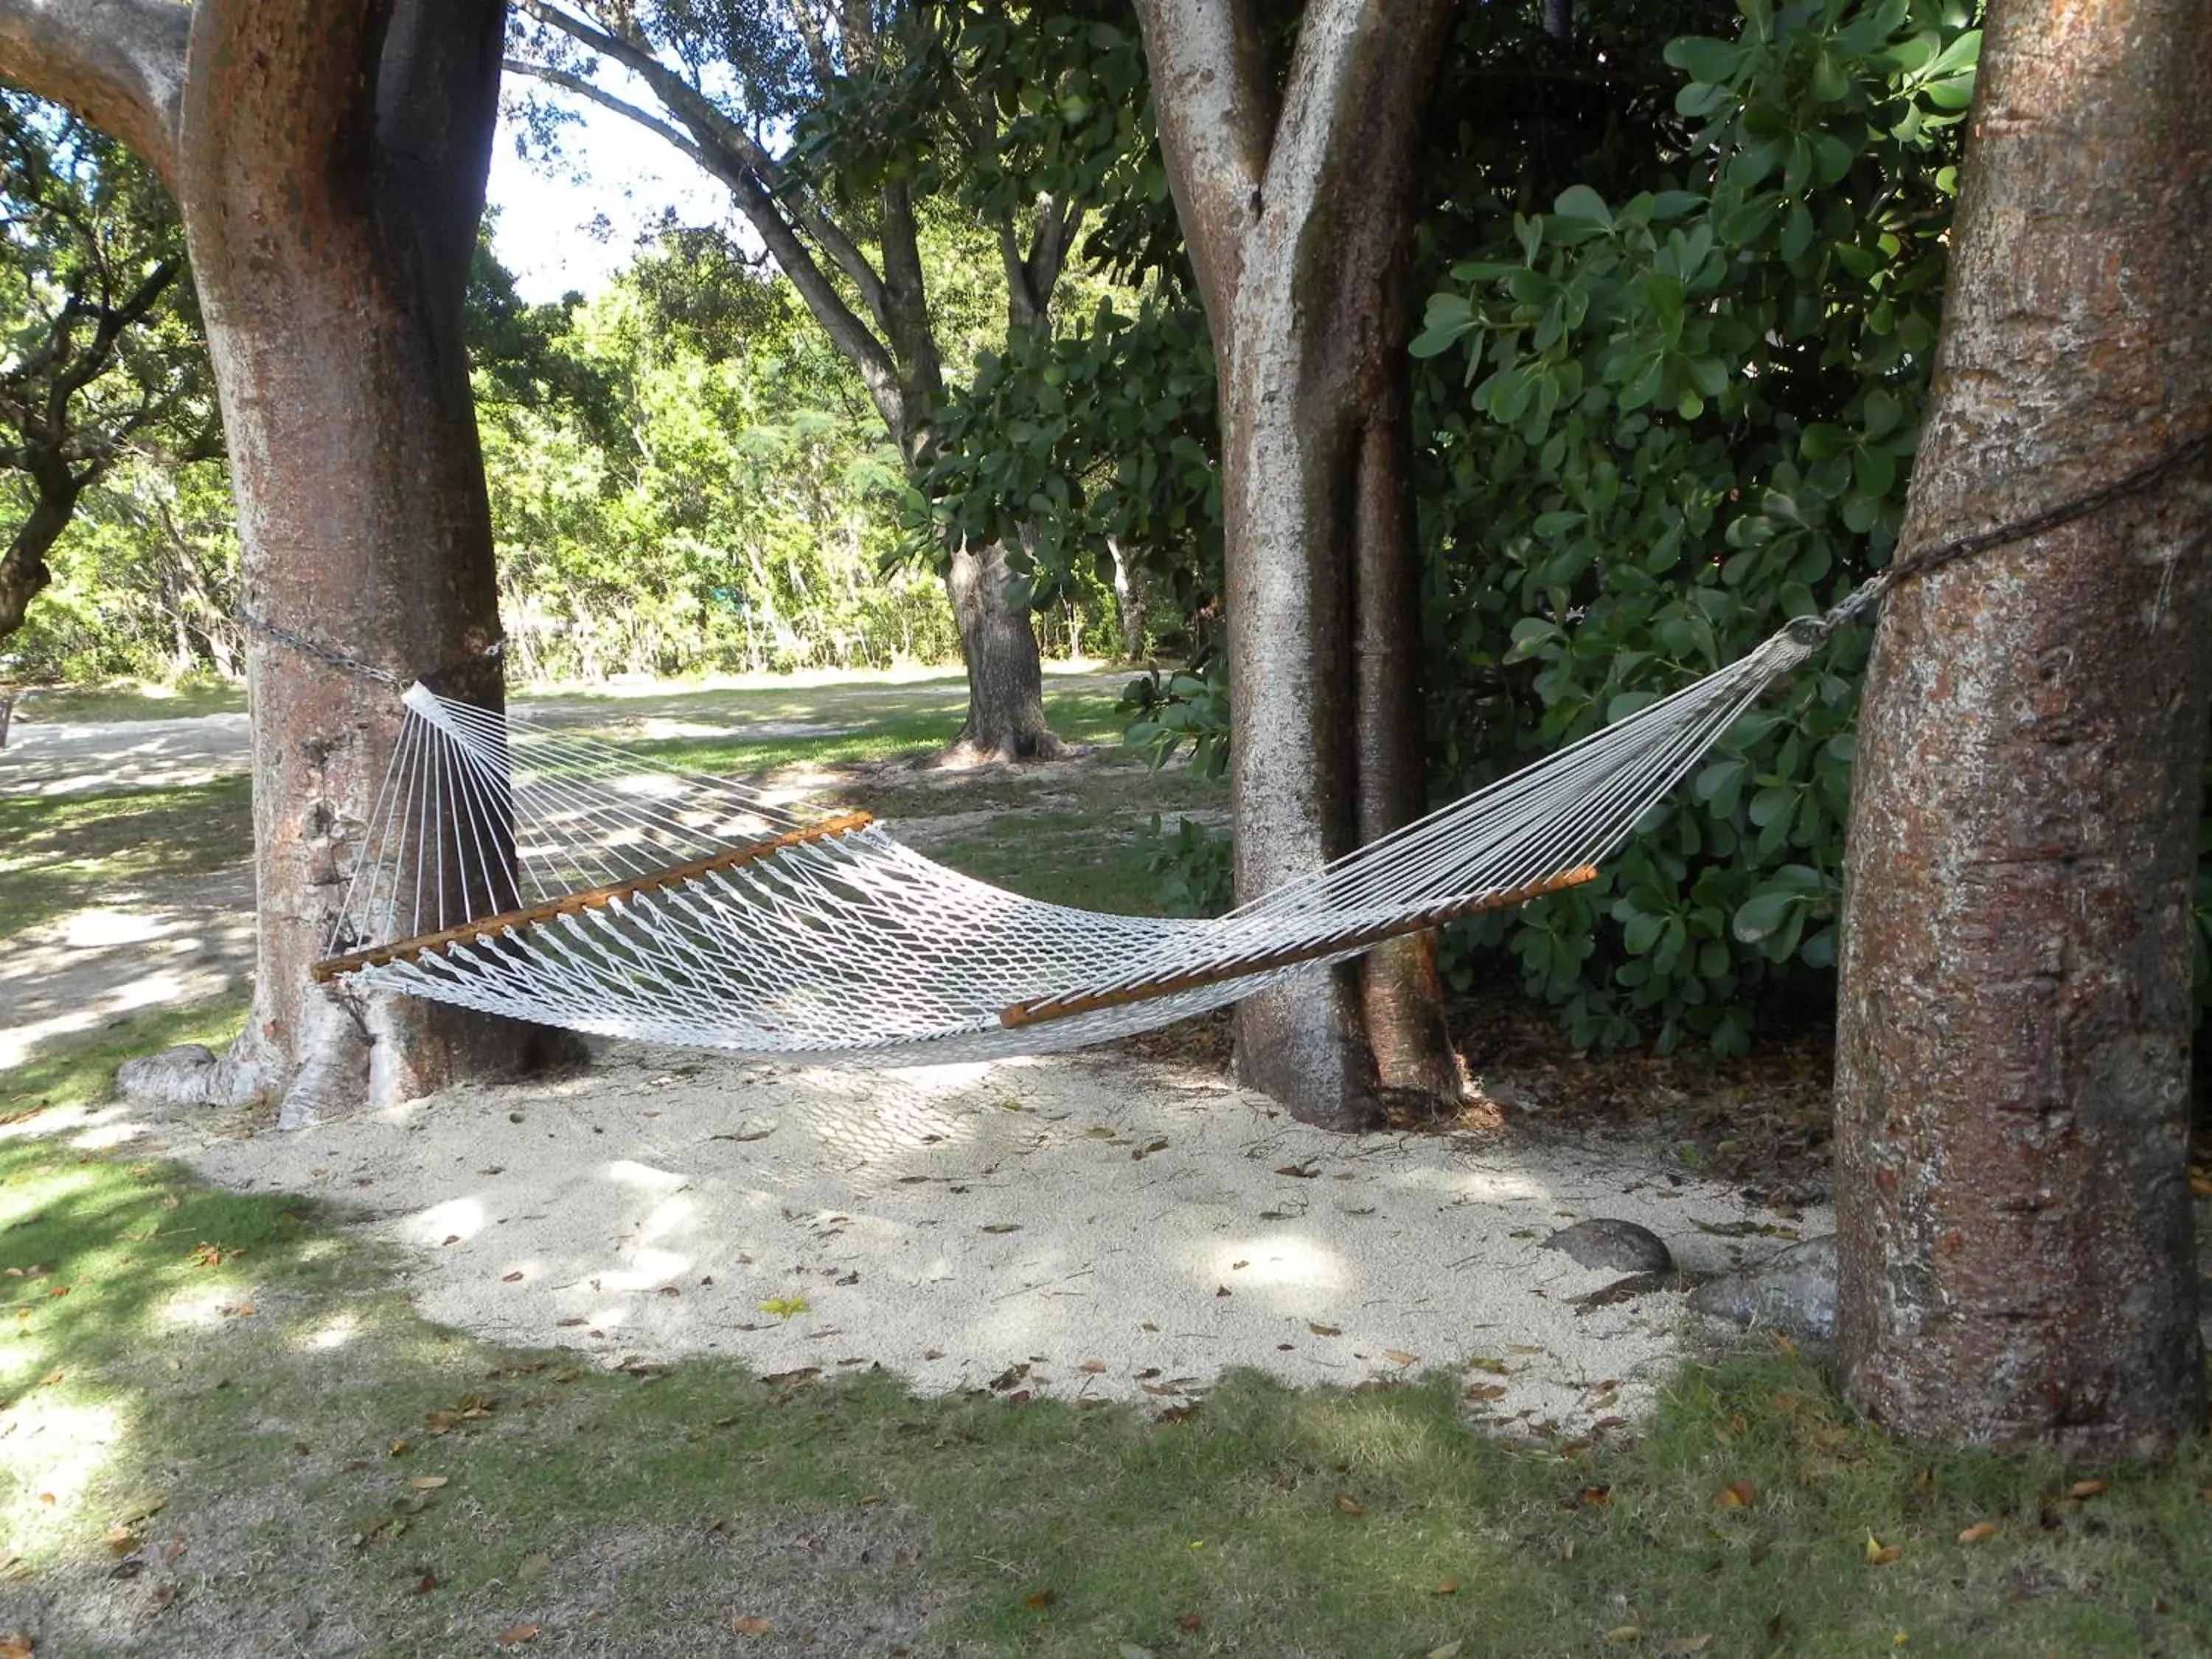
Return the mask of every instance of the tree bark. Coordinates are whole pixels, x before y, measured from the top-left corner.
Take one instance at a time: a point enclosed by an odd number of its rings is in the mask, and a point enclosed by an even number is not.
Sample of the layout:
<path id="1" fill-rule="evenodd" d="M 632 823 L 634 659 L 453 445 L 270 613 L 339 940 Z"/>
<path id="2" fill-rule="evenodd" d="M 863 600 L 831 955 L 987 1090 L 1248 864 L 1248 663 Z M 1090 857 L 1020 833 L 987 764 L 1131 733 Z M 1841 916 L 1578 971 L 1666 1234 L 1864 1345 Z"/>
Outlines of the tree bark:
<path id="1" fill-rule="evenodd" d="M 237 499 L 245 604 L 254 617 L 405 678 L 459 664 L 441 688 L 495 708 L 501 691 L 497 665 L 481 654 L 498 631 L 489 519 L 460 328 L 462 294 L 495 118 L 503 14 L 501 0 L 200 1 L 181 35 L 179 6 L 99 0 L 100 22 L 60 22 L 40 0 L 0 0 L 0 66 L 136 144 L 178 195 L 216 375 Z M 360 1005 L 312 984 L 307 966 L 324 954 L 402 713 L 389 686 L 258 635 L 247 661 L 253 733 L 258 956 L 255 997 L 244 1035 L 193 1086 L 209 1099 L 277 1098 L 284 1122 L 429 1091 L 477 1066 L 519 1059 L 532 1039 L 527 1030 L 400 998 Z"/>
<path id="2" fill-rule="evenodd" d="M 1837 1073 L 1840 1364 L 1848 1395 L 1900 1432 L 1940 1439 L 2047 1445 L 2084 1457 L 2159 1454 L 2200 1426 L 2203 1390 L 2185 1165 L 2190 1094 L 2191 886 L 2212 669 L 2212 573 L 2206 558 L 2212 475 L 2199 466 L 2059 529 L 1909 581 L 1887 599 L 1865 691 L 1849 841 Z M 2171 453 L 2212 421 L 2212 12 L 2205 0 L 2148 0 L 2100 9 L 2018 0 L 1990 8 L 1929 424 L 1917 465 L 1904 545 L 1933 543 L 2085 494 Z"/>
<path id="3" fill-rule="evenodd" d="M 1451 0 L 1383 6 L 1364 0 L 1316 0 L 1306 8 L 1279 102 L 1257 9 L 1237 0 L 1139 0 L 1164 156 L 1216 344 L 1219 366 L 1237 895 L 1248 900 L 1300 876 L 1419 811 L 1418 621 L 1400 386 L 1407 307 L 1401 289 L 1413 210 L 1413 169 L 1431 77 L 1457 7 Z M 1307 1121 L 1353 1128 L 1372 1121 L 1385 1086 L 1455 1099 L 1458 1091 L 1432 968 L 1424 974 L 1415 945 L 1365 972 L 1347 967 L 1310 975 L 1243 1000 L 1236 1017 L 1237 1073 Z"/>

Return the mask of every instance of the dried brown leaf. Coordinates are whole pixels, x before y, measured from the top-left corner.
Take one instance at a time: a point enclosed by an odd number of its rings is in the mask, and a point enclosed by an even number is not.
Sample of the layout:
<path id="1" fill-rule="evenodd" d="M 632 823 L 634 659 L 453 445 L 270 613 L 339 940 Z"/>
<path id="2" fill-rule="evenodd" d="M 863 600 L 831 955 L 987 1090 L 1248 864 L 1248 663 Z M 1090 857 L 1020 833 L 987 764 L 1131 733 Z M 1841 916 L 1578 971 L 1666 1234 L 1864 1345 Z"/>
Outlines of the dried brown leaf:
<path id="1" fill-rule="evenodd" d="M 1365 1511 L 1363 1504 L 1351 1494 L 1339 1493 L 1335 1498 L 1336 1507 L 1344 1514 L 1353 1516 L 1364 1516 Z"/>
<path id="2" fill-rule="evenodd" d="M 1996 1533 L 1998 1527 L 1995 1522 L 1983 1521 L 1964 1528 L 1958 1535 L 1958 1541 L 1963 1545 L 1973 1545 L 1984 1540 Z"/>
<path id="3" fill-rule="evenodd" d="M 495 1642 L 503 1644 L 515 1644 L 531 1642 L 539 1634 L 541 1627 L 535 1624 L 518 1624 L 499 1632 L 495 1637 Z"/>
<path id="4" fill-rule="evenodd" d="M 769 1619 L 756 1616 L 739 1616 L 732 1620 L 732 1632 L 740 1635 L 765 1635 L 775 1627 Z"/>

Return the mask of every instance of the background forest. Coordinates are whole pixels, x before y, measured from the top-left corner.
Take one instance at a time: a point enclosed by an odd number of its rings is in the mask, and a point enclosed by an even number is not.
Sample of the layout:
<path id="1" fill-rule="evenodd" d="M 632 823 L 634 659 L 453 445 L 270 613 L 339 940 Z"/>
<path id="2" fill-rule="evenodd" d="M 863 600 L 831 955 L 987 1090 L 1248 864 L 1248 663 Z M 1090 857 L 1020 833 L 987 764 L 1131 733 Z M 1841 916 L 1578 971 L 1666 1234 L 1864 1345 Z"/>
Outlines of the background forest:
<path id="1" fill-rule="evenodd" d="M 757 244 L 673 222 L 599 294 L 531 306 L 481 242 L 471 286 L 471 346 L 514 679 L 526 682 L 950 662 L 959 644 L 941 573 L 963 544 L 1005 544 L 1044 653 L 1158 665 L 1131 687 L 1129 741 L 1213 771 L 1229 732 L 1217 604 L 1222 532 L 1212 352 L 1153 135 L 1134 21 L 1118 3 L 884 7 L 883 52 L 848 75 L 809 81 L 742 7 L 656 9 L 665 51 L 723 60 L 789 142 L 782 190 L 867 222 L 885 178 L 907 185 L 943 381 L 915 432 L 893 441 L 863 373 Z M 1438 799 L 1503 774 L 1735 657 L 1787 619 L 1829 606 L 1892 555 L 1929 381 L 1958 155 L 1979 38 L 1961 0 L 1480 7 L 1458 26 L 1427 126 L 1415 274 L 1426 318 L 1413 348 L 1430 776 Z M 7 94 L 0 418 L 15 628 L 3 647 L 14 681 L 235 677 L 243 659 L 229 494 L 179 233 L 160 192 L 120 150 L 26 97 Z M 1583 1043 L 1747 1048 L 1761 1013 L 1826 1006 L 1862 637 L 1844 640 L 1748 720 L 1594 884 L 1458 928 L 1444 964 L 1462 985 L 1500 950 Z M 1066 263 L 1024 304 L 1010 225 L 1020 204 L 1098 201 L 1057 222 Z M 567 40 L 508 84 L 533 144 L 560 143 L 559 97 L 580 83 Z M 1169 888 L 1200 908 L 1223 900 L 1227 861 L 1207 834 L 1186 825 L 1153 854 Z M 866 265 L 825 277 L 851 298 Z"/>

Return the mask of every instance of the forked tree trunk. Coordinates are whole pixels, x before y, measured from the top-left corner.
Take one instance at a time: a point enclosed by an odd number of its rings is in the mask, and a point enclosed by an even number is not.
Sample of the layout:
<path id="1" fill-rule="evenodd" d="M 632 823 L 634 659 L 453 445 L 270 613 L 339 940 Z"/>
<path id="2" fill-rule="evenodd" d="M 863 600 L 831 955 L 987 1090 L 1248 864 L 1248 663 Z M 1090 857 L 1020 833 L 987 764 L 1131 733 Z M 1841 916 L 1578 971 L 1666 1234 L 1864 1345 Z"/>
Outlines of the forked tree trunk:
<path id="1" fill-rule="evenodd" d="M 491 537 L 459 319 L 495 115 L 503 14 L 501 0 L 202 1 L 190 14 L 161 0 L 88 0 L 65 21 L 36 0 L 0 0 L 0 66 L 134 145 L 177 194 L 197 278 L 232 459 L 246 607 L 262 622 L 405 677 L 469 660 L 441 689 L 496 708 L 501 676 L 479 653 L 498 633 Z M 324 951 L 402 712 L 391 688 L 260 635 L 249 649 L 258 906 L 257 989 L 246 1031 L 228 1055 L 193 1079 L 168 1075 L 161 1086 L 216 1099 L 281 1098 L 286 1121 L 429 1091 L 479 1063 L 516 1058 L 529 1040 L 525 1030 L 398 998 L 356 1006 L 312 984 L 306 969 Z"/>
<path id="2" fill-rule="evenodd" d="M 1451 0 L 1315 0 L 1304 8 L 1295 52 L 1279 92 L 1259 9 L 1236 0 L 1139 0 L 1165 159 L 1216 343 L 1219 370 L 1237 896 L 1252 899 L 1417 814 L 1421 799 L 1418 610 L 1401 365 L 1408 309 L 1401 286 L 1414 203 L 1412 171 L 1431 79 L 1457 7 Z M 1422 941 L 1385 952 L 1372 965 L 1308 975 L 1242 1002 L 1236 1022 L 1237 1073 L 1310 1122 L 1353 1128 L 1370 1121 L 1387 1091 L 1454 1101 L 1460 1091 L 1431 962 Z"/>
<path id="3" fill-rule="evenodd" d="M 2085 1457 L 2158 1453 L 2200 1427 L 2203 1381 L 2185 1162 L 2190 1093 L 2191 893 L 2212 663 L 2212 477 L 2202 465 L 2063 528 L 1944 568 L 1889 598 L 1865 692 L 1849 842 L 1837 1078 L 1840 1368 L 1850 1396 L 1899 1431 L 1940 1439 L 2050 1445 Z M 1929 429 L 1917 465 L 1905 544 L 1932 544 L 2079 495 L 2166 455 L 2212 423 L 2212 12 L 2205 0 L 2142 0 L 2100 8 L 2014 0 L 1990 9 Z"/>

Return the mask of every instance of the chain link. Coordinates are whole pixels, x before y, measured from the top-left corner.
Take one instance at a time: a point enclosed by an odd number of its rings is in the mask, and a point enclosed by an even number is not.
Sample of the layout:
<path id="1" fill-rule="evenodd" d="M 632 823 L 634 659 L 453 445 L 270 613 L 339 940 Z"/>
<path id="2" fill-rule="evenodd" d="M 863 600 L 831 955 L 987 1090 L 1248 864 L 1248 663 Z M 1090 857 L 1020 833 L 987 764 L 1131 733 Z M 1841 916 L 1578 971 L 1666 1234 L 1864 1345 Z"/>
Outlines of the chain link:
<path id="1" fill-rule="evenodd" d="M 1802 637 L 1823 639 L 1879 604 L 1895 586 L 1958 561 L 2005 545 L 2043 534 L 2087 517 L 2117 501 L 2143 492 L 2212 453 L 2212 430 L 2190 439 L 2163 457 L 2097 489 L 2026 517 L 1915 551 L 1863 583 L 1837 606 L 1820 617 L 1800 618 L 1791 628 Z"/>
<path id="2" fill-rule="evenodd" d="M 323 664 L 374 681 L 395 690 L 404 690 L 410 682 L 410 678 L 364 659 L 343 652 L 258 617 L 241 608 L 236 617 L 246 629 Z M 478 662 L 496 660 L 503 655 L 507 642 L 503 635 L 495 637 L 488 645 L 438 669 L 412 678 L 427 684 L 440 680 Z"/>

